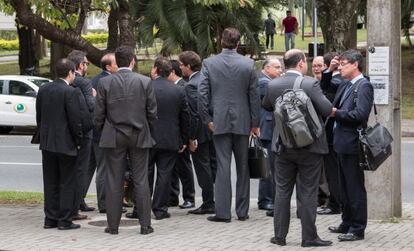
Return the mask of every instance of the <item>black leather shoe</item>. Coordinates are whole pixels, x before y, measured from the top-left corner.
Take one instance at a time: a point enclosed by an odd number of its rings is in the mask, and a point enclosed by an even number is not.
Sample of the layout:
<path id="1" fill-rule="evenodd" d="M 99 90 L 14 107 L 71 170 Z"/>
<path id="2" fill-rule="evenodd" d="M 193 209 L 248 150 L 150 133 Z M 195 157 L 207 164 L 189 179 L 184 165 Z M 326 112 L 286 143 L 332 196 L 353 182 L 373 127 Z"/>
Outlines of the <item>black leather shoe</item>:
<path id="1" fill-rule="evenodd" d="M 57 228 L 58 227 L 57 224 L 49 225 L 45 224 L 43 227 L 44 229 L 48 229 Z"/>
<path id="2" fill-rule="evenodd" d="M 72 220 L 83 220 L 87 219 L 87 215 L 77 214 L 76 214 L 72 216 Z"/>
<path id="3" fill-rule="evenodd" d="M 274 206 L 275 205 L 271 203 L 268 203 L 264 204 L 259 204 L 258 206 L 259 210 L 273 210 Z"/>
<path id="4" fill-rule="evenodd" d="M 274 212 L 272 209 L 271 211 L 267 211 L 266 214 L 266 216 L 270 217 L 274 217 Z"/>
<path id="5" fill-rule="evenodd" d="M 183 209 L 187 209 L 195 207 L 195 203 L 193 202 L 188 201 L 184 201 L 184 203 L 180 205 L 179 204 L 179 208 Z"/>
<path id="6" fill-rule="evenodd" d="M 126 213 L 125 216 L 126 218 L 137 219 L 138 217 L 138 215 L 136 211 L 134 211 L 130 213 Z"/>
<path id="7" fill-rule="evenodd" d="M 249 215 L 242 217 L 238 217 L 238 220 L 241 221 L 247 221 L 245 220 L 249 219 Z"/>
<path id="8" fill-rule="evenodd" d="M 111 229 L 108 227 L 106 227 L 104 231 L 106 233 L 108 233 L 112 235 L 117 235 L 118 233 L 118 229 Z"/>
<path id="9" fill-rule="evenodd" d="M 207 220 L 214 222 L 221 222 L 230 223 L 231 221 L 231 219 L 227 219 L 219 218 L 214 215 L 215 216 L 211 216 L 207 217 Z"/>
<path id="10" fill-rule="evenodd" d="M 82 203 L 81 205 L 80 203 L 80 211 L 84 212 L 88 212 L 93 211 L 96 209 L 93 207 L 89 207 L 86 203 Z"/>
<path id="11" fill-rule="evenodd" d="M 77 229 L 81 227 L 80 224 L 76 224 L 72 223 L 71 225 L 65 226 L 59 226 L 58 229 L 61 230 L 68 230 Z"/>
<path id="12" fill-rule="evenodd" d="M 168 218 L 170 218 L 171 215 L 169 214 L 171 213 L 165 212 L 157 214 L 156 213 L 155 218 L 156 220 L 160 220 Z"/>
<path id="13" fill-rule="evenodd" d="M 339 233 L 346 234 L 348 230 L 348 229 L 343 228 L 345 227 L 338 226 L 340 227 L 329 226 L 328 229 L 331 233 Z"/>
<path id="14" fill-rule="evenodd" d="M 150 226 L 146 226 L 148 227 L 141 227 L 140 234 L 145 235 L 149 234 L 154 232 L 154 229 Z"/>
<path id="15" fill-rule="evenodd" d="M 353 233 L 345 233 L 347 234 L 342 234 L 338 236 L 339 241 L 353 241 L 362 240 L 364 239 L 364 235 L 357 235 Z"/>
<path id="16" fill-rule="evenodd" d="M 324 207 L 317 211 L 317 214 L 322 215 L 331 215 L 340 214 L 340 211 L 332 210 L 332 209 L 328 207 Z"/>
<path id="17" fill-rule="evenodd" d="M 302 247 L 315 247 L 330 246 L 332 245 L 332 241 L 327 241 L 319 239 L 321 238 L 317 238 L 313 240 L 303 240 L 301 244 Z"/>
<path id="18" fill-rule="evenodd" d="M 271 243 L 276 244 L 281 246 L 285 246 L 286 244 L 286 240 L 287 239 L 283 238 L 272 237 L 270 240 Z"/>
<path id="19" fill-rule="evenodd" d="M 215 209 L 213 208 L 206 208 L 200 207 L 198 208 L 193 210 L 189 210 L 188 213 L 191 214 L 196 214 L 200 215 L 205 214 L 213 214 L 215 213 Z"/>

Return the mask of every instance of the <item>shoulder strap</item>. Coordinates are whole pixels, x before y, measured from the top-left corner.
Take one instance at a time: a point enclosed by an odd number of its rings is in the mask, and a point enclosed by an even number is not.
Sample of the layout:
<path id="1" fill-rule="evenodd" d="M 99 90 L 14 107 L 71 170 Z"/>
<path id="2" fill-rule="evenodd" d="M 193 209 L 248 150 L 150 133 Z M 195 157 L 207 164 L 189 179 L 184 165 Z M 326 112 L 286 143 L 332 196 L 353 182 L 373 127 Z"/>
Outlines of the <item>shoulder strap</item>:
<path id="1" fill-rule="evenodd" d="M 304 78 L 303 76 L 298 76 L 295 80 L 293 87 L 294 91 L 296 89 L 300 89 L 301 87 L 302 82 Z"/>

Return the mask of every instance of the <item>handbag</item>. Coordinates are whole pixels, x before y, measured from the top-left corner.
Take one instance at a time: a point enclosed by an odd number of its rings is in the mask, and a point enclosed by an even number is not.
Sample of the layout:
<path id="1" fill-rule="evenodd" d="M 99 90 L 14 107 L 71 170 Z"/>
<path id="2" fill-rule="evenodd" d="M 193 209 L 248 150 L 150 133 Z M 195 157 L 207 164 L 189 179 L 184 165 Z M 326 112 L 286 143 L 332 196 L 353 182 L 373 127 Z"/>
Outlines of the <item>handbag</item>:
<path id="1" fill-rule="evenodd" d="M 392 149 L 391 144 L 393 140 L 392 136 L 387 128 L 378 123 L 376 107 L 374 103 L 374 111 L 376 120 L 376 124 L 365 129 L 358 129 L 359 133 L 360 153 L 360 161 L 359 166 L 364 169 L 362 170 L 373 171 L 377 170 L 380 165 L 392 154 Z"/>
<path id="2" fill-rule="evenodd" d="M 254 179 L 265 178 L 263 179 L 270 177 L 269 163 L 267 149 L 262 146 L 259 139 L 251 137 L 248 150 L 248 163 L 250 174 L 250 178 Z"/>

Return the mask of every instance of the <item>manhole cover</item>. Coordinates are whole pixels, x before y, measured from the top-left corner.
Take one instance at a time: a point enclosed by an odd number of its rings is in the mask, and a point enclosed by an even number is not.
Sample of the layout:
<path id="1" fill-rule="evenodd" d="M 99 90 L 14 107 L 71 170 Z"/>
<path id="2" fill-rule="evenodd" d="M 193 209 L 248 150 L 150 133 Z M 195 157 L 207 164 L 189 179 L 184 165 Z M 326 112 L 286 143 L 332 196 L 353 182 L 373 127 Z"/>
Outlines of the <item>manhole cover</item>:
<path id="1" fill-rule="evenodd" d="M 121 219 L 120 223 L 120 227 L 138 226 L 138 220 L 127 220 Z M 107 225 L 107 221 L 105 220 L 98 220 L 96 221 L 91 221 L 87 223 L 90 225 L 100 227 L 106 227 Z"/>

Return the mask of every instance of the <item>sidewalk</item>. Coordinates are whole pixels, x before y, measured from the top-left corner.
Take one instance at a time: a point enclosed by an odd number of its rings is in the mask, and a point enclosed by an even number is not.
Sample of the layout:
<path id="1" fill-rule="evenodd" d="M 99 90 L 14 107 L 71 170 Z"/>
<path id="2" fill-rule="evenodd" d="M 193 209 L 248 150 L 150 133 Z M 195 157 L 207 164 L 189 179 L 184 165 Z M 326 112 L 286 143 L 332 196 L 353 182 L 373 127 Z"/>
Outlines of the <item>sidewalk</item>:
<path id="1" fill-rule="evenodd" d="M 276 250 L 304 250 L 300 246 L 301 241 L 300 222 L 295 216 L 296 208 L 292 207 L 292 215 L 290 231 L 287 237 L 287 246 L 281 247 L 270 243 L 269 239 L 273 236 L 273 220 L 262 211 L 257 209 L 256 200 L 251 200 L 250 219 L 244 222 L 238 221 L 233 214 L 232 223 L 213 223 L 206 220 L 206 216 L 187 215 L 185 210 L 170 208 L 171 218 L 159 221 L 153 220 L 152 224 L 155 230 L 153 234 L 144 236 L 139 234 L 139 228 L 136 226 L 120 228 L 119 235 L 108 235 L 103 232 L 104 227 L 98 227 L 87 224 L 92 221 L 106 220 L 105 215 L 94 212 L 88 214 L 91 220 L 79 221 L 82 229 L 63 231 L 52 229 L 45 230 L 42 228 L 43 222 L 43 213 L 42 206 L 16 206 L 0 205 L 0 250 L 151 250 Z M 414 204 L 403 204 L 403 217 L 396 223 L 369 221 L 364 241 L 348 242 L 338 242 L 336 234 L 328 233 L 327 226 L 336 225 L 340 222 L 340 215 L 317 217 L 317 225 L 320 238 L 334 241 L 333 247 L 321 248 L 323 250 L 414 250 Z"/>

